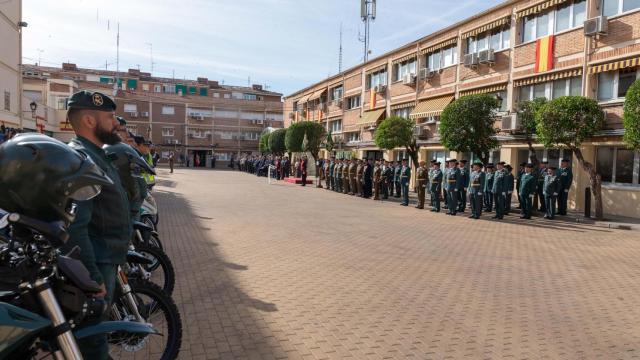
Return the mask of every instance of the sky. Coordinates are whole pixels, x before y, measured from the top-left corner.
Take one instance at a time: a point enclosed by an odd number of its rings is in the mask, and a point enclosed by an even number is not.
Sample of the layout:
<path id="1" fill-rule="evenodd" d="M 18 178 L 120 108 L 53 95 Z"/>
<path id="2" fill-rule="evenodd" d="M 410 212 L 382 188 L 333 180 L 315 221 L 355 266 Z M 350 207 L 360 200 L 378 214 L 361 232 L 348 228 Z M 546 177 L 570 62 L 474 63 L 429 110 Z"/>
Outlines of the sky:
<path id="1" fill-rule="evenodd" d="M 116 70 L 117 54 L 117 23 L 120 29 L 119 70 L 134 68 L 149 72 L 153 63 L 153 76 L 193 79 L 204 77 L 231 85 L 263 84 L 270 90 L 288 95 L 338 72 L 341 23 L 343 31 L 343 70 L 363 62 L 364 46 L 358 35 L 364 33 L 364 26 L 360 18 L 360 0 L 66 0 L 23 0 L 23 20 L 29 23 L 23 34 L 23 63 L 35 64 L 39 61 L 46 66 L 61 66 L 62 61 L 76 63 L 79 67 Z M 498 4 L 504 0 L 377 0 L 377 19 L 371 25 L 371 59 Z"/>

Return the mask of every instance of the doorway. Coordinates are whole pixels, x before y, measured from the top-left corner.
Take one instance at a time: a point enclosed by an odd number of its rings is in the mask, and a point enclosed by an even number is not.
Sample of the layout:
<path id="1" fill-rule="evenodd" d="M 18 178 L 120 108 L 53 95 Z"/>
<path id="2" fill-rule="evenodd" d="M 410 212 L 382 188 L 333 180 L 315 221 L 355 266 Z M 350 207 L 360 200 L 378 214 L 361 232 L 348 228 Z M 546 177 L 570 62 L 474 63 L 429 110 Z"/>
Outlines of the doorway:
<path id="1" fill-rule="evenodd" d="M 206 167 L 207 154 L 207 150 L 194 150 L 193 153 L 193 166 L 196 167 Z"/>

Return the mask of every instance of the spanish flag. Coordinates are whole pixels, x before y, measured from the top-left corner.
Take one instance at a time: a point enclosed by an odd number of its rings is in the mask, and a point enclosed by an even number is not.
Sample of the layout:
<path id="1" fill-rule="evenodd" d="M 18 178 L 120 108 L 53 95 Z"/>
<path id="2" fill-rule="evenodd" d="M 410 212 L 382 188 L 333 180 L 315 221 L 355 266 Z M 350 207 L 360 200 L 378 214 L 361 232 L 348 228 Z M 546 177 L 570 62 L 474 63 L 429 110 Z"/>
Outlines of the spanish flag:
<path id="1" fill-rule="evenodd" d="M 374 109 L 376 105 L 376 94 L 373 87 L 370 90 L 370 110 Z"/>
<path id="2" fill-rule="evenodd" d="M 544 72 L 549 71 L 553 69 L 554 36 L 550 34 L 549 36 L 538 39 L 536 43 L 536 53 L 535 72 Z"/>

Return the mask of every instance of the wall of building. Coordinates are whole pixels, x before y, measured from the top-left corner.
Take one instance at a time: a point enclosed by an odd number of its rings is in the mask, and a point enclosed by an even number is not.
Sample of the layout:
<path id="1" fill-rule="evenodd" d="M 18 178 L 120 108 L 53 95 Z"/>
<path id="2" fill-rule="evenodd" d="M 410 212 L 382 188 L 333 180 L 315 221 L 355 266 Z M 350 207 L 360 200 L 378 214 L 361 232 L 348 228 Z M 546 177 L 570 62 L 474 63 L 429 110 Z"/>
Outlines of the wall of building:
<path id="1" fill-rule="evenodd" d="M 19 66 L 20 60 L 20 39 L 18 23 L 21 21 L 21 1 L 0 2 L 0 42 L 2 49 L 0 52 L 0 121 L 9 127 L 18 127 L 20 124 L 20 103 L 19 98 L 21 97 L 20 86 L 20 78 L 21 78 Z M 5 93 L 9 94 L 9 101 L 5 104 Z"/>

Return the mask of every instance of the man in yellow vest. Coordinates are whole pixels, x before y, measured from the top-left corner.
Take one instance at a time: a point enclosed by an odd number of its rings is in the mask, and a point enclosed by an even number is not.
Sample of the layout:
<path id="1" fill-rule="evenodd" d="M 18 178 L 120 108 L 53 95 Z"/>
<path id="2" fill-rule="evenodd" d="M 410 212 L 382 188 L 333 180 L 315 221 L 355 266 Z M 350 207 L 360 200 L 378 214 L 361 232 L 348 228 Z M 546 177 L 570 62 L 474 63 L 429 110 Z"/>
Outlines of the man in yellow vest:
<path id="1" fill-rule="evenodd" d="M 153 168 L 153 157 L 150 151 L 150 145 L 152 145 L 151 141 L 147 140 L 142 136 L 135 136 L 134 138 L 136 145 L 137 150 L 140 152 L 144 160 Z M 155 185 L 155 176 L 147 173 L 142 173 L 143 177 L 148 185 Z"/>

